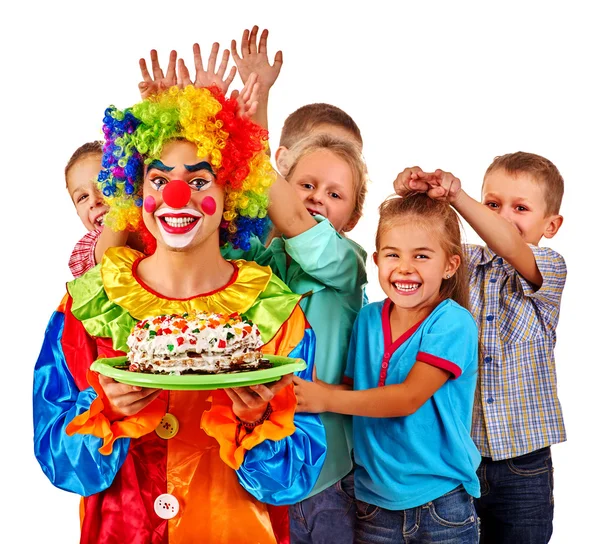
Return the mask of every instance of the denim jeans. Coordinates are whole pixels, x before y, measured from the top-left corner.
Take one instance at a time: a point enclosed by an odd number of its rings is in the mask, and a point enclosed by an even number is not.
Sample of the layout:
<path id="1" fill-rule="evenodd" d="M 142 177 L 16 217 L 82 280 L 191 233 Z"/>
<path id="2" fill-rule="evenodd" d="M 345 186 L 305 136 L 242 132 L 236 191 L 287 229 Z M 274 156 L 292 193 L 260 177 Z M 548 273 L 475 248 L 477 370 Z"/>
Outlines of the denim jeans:
<path id="1" fill-rule="evenodd" d="M 478 471 L 481 487 L 481 498 L 475 502 L 481 524 L 481 544 L 545 544 L 549 542 L 552 532 L 554 503 L 553 498 L 553 469 L 550 448 L 547 447 L 522 456 L 506 460 L 496 461 L 484 457 Z"/>
<path id="2" fill-rule="evenodd" d="M 472 497 L 460 486 L 448 493 L 419 507 L 403 510 L 389 510 L 357 500 L 357 513 L 354 544 L 432 544 L 436 543 L 453 544 L 476 544 L 478 540 L 478 523 Z"/>
<path id="3" fill-rule="evenodd" d="M 291 506 L 289 510 L 291 544 L 352 544 L 353 540 L 355 518 L 356 514 L 354 494 L 354 472 L 350 473 L 335 484 L 315 495 L 301 502 Z"/>

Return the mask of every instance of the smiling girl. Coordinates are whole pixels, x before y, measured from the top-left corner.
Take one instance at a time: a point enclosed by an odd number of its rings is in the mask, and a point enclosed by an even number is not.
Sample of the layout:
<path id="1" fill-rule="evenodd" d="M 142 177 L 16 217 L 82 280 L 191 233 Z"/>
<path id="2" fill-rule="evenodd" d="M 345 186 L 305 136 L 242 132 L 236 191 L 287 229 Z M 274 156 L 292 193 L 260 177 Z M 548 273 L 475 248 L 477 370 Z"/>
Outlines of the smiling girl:
<path id="1" fill-rule="evenodd" d="M 299 410 L 313 412 L 334 412 L 353 415 L 357 509 L 355 542 L 405 542 L 410 536 L 414 541 L 472 543 L 478 539 L 473 497 L 480 496 L 476 471 L 480 457 L 470 435 L 473 402 L 477 376 L 477 327 L 468 310 L 467 270 L 461 266 L 462 255 L 459 223 L 456 213 L 445 203 L 433 201 L 425 195 L 413 195 L 405 198 L 391 198 L 381 205 L 374 258 L 379 270 L 379 281 L 387 299 L 362 308 L 355 323 L 350 344 L 344 385 L 335 387 L 321 382 L 311 383 L 295 379 Z"/>

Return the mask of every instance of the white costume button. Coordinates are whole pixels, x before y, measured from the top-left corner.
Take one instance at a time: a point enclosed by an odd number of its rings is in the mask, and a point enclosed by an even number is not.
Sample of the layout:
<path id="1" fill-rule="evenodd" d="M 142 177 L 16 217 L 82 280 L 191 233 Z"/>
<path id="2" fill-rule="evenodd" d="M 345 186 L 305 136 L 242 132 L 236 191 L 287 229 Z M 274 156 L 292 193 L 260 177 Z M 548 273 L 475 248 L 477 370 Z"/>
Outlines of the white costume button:
<path id="1" fill-rule="evenodd" d="M 156 514 L 162 519 L 171 519 L 177 515 L 179 510 L 179 504 L 177 499 L 172 495 L 167 493 L 161 495 L 157 497 L 154 503 L 154 509 Z"/>
<path id="2" fill-rule="evenodd" d="M 177 433 L 179 429 L 179 423 L 177 419 L 174 415 L 170 413 L 166 413 L 163 417 L 159 425 L 155 430 L 156 433 L 159 437 L 167 440 L 173 438 Z"/>

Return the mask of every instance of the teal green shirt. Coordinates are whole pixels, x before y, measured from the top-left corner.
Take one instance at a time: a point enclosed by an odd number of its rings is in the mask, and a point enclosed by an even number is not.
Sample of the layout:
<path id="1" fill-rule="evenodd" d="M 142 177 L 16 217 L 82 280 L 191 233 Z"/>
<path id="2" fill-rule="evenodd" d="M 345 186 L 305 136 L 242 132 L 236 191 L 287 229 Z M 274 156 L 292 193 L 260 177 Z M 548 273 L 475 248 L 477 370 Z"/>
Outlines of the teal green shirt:
<path id="1" fill-rule="evenodd" d="M 366 267 L 366 253 L 362 247 L 335 231 L 330 222 L 322 217 L 316 217 L 318 224 L 307 231 L 293 238 L 275 238 L 267 248 L 256 238 L 251 239 L 251 247 L 249 251 L 235 250 L 228 246 L 222 248 L 223 257 L 230 259 L 243 259 L 270 266 L 274 273 L 295 293 L 305 295 L 300 304 L 316 336 L 316 355 L 315 360 L 318 378 L 333 385 L 342 383 L 352 329 L 355 319 L 363 304 L 363 291 L 367 282 Z M 316 494 L 337 482 L 352 469 L 351 455 L 352 443 L 351 417 L 333 413 L 322 413 L 321 418 L 327 434 L 327 456 L 318 480 L 309 496 Z"/>

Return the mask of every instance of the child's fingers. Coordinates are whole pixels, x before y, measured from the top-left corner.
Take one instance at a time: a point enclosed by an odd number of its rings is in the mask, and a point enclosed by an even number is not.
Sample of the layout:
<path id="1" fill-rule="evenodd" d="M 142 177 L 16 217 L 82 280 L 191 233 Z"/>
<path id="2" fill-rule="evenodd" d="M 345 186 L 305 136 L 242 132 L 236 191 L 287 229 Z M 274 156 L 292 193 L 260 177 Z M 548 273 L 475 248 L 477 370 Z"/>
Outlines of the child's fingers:
<path id="1" fill-rule="evenodd" d="M 240 58 L 237 51 L 237 45 L 235 40 L 233 40 L 232 39 L 230 49 L 231 47 L 231 53 L 235 63 L 237 64 L 241 59 Z"/>
<path id="2" fill-rule="evenodd" d="M 267 47 L 268 29 L 264 29 L 261 34 L 258 47 L 258 53 L 264 54 L 267 55 Z"/>
<path id="3" fill-rule="evenodd" d="M 198 43 L 193 44 L 193 50 L 194 62 L 196 73 L 197 74 L 204 71 L 203 64 L 200 47 Z"/>
<path id="4" fill-rule="evenodd" d="M 150 83 L 153 81 L 148 70 L 146 62 L 144 58 L 140 58 L 139 61 L 139 65 L 142 77 L 144 81 L 145 82 Z"/>
<path id="5" fill-rule="evenodd" d="M 176 77 L 176 72 L 177 54 L 176 50 L 172 50 L 170 53 L 168 65 L 167 69 L 166 78 L 171 83 L 175 81 Z"/>
<path id="6" fill-rule="evenodd" d="M 192 84 L 188 69 L 184 62 L 184 60 L 180 58 L 178 62 L 177 81 L 177 85 L 181 88 L 185 87 Z"/>
<path id="7" fill-rule="evenodd" d="M 241 49 L 242 57 L 246 57 L 250 53 L 249 46 L 249 37 L 250 31 L 246 28 L 243 33 L 241 45 Z"/>
<path id="8" fill-rule="evenodd" d="M 153 49 L 150 53 L 151 60 L 151 64 L 153 73 L 154 80 L 164 79 L 164 75 L 159 63 L 157 51 Z"/>
<path id="9" fill-rule="evenodd" d="M 278 51 L 275 56 L 273 64 L 273 66 L 277 71 L 277 75 L 279 74 L 283 63 L 283 55 L 282 51 Z"/>
<path id="10" fill-rule="evenodd" d="M 227 78 L 224 82 L 225 83 L 225 87 L 224 92 L 228 89 L 234 78 L 236 74 L 237 70 L 236 66 L 232 66 L 230 70 L 229 76 Z"/>
<path id="11" fill-rule="evenodd" d="M 210 75 L 215 73 L 216 60 L 218 55 L 219 47 L 219 43 L 215 42 L 212 47 L 211 50 L 207 67 L 207 71 Z"/>
<path id="12" fill-rule="evenodd" d="M 249 41 L 249 50 L 250 54 L 256 54 L 257 52 L 257 42 L 258 26 L 254 25 L 251 31 Z"/>
<path id="13" fill-rule="evenodd" d="M 223 52 L 220 65 L 216 73 L 216 74 L 222 81 L 229 61 L 230 53 L 228 49 L 225 49 Z"/>

